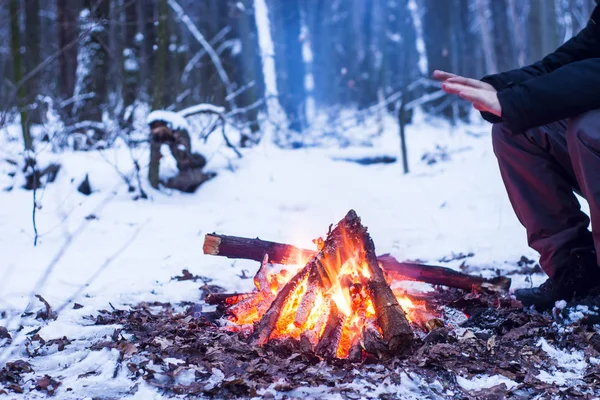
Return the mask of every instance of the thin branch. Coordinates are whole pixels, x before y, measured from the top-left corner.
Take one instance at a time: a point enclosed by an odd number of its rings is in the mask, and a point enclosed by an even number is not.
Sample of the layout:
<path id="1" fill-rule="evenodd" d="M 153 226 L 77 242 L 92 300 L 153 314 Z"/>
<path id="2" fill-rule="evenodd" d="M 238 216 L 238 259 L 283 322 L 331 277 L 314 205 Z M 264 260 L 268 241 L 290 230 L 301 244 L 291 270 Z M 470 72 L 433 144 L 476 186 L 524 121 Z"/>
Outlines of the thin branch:
<path id="1" fill-rule="evenodd" d="M 436 100 L 446 95 L 445 91 L 439 90 L 441 91 L 432 92 L 412 101 L 406 104 L 406 110 L 410 110 L 425 104 L 426 103 Z"/>
<path id="2" fill-rule="evenodd" d="M 225 87 L 227 96 L 231 95 L 232 90 L 231 89 L 232 85 L 220 59 L 214 49 L 198 29 L 176 0 L 167 0 L 169 5 L 177 15 L 178 19 L 182 21 L 190 31 L 197 41 L 204 47 L 215 67 L 219 76 Z M 235 104 L 232 99 L 228 100 L 228 101 L 232 109 L 236 108 Z"/>
<path id="3" fill-rule="evenodd" d="M 32 160 L 31 165 L 32 172 L 32 176 L 34 181 L 33 186 L 32 192 L 33 192 L 32 198 L 33 197 L 32 220 L 34 235 L 34 247 L 37 246 L 38 238 L 39 237 L 38 233 L 36 216 L 36 212 L 38 207 L 37 202 L 37 171 L 35 167 L 35 160 Z"/>
<path id="4" fill-rule="evenodd" d="M 225 97 L 227 98 L 224 98 L 228 101 L 234 99 L 247 90 L 255 86 L 255 81 L 252 81 L 244 85 L 231 94 Z"/>
<path id="5" fill-rule="evenodd" d="M 181 79 L 180 78 L 181 83 L 186 83 L 188 79 L 191 72 L 204 55 L 207 54 L 206 50 L 203 48 L 194 55 L 186 65 L 182 74 Z M 231 31 L 231 27 L 229 25 L 225 27 L 210 40 L 209 43 L 212 46 L 216 44 L 223 38 Z"/>
<path id="6" fill-rule="evenodd" d="M 88 287 L 109 265 L 131 245 L 135 240 L 141 231 L 144 226 L 148 223 L 150 219 L 147 219 L 146 221 L 139 225 L 130 238 L 126 242 L 104 261 L 104 262 L 92 275 L 86 282 L 82 285 L 59 307 L 55 311 L 56 314 L 59 314 L 64 308 L 78 297 L 84 289 Z"/>

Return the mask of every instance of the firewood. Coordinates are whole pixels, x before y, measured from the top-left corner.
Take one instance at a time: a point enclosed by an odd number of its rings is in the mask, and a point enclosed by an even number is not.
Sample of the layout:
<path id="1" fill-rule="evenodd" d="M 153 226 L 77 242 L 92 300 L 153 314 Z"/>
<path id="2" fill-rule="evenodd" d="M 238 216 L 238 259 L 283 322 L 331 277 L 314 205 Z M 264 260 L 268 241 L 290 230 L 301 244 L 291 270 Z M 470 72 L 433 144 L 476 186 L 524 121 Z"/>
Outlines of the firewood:
<path id="1" fill-rule="evenodd" d="M 346 251 L 344 246 L 348 233 L 356 230 L 358 226 L 354 226 L 358 220 L 360 228 L 360 221 L 353 210 L 331 230 L 318 253 L 313 253 L 310 260 L 281 290 L 255 329 L 254 341 L 260 345 L 264 345 L 268 340 L 277 323 L 282 307 L 300 284 L 306 279 L 310 279 L 311 286 L 317 285 L 327 291 L 331 287 L 336 271 L 328 271 L 326 265 L 328 260 L 335 260 L 340 266 L 348 260 L 351 255 Z M 261 260 L 265 259 L 268 249 L 274 247 L 269 245 L 263 248 Z M 215 249 L 214 245 L 217 241 L 212 241 L 208 249 Z M 312 288 L 309 292 L 309 301 L 312 296 Z M 221 249 L 221 245 L 218 245 L 217 255 Z M 238 246 L 229 247 L 225 248 L 239 249 Z M 282 253 L 276 251 L 275 254 L 280 257 Z M 294 255 L 289 253 L 283 257 L 289 257 Z M 285 245 L 285 250 L 290 249 Z M 303 299 L 299 299 L 302 305 Z M 282 247 L 274 246 L 275 249 Z M 300 315 L 301 320 L 304 315 Z"/>
<path id="2" fill-rule="evenodd" d="M 255 328 L 252 340 L 255 344 L 261 346 L 267 343 L 275 327 L 281 311 L 282 307 L 302 282 L 307 276 L 309 272 L 308 264 L 292 278 L 281 290 L 277 295 L 272 303 Z"/>
<path id="3" fill-rule="evenodd" d="M 436 285 L 440 285 L 467 290 L 475 289 L 498 292 L 506 292 L 510 287 L 511 279 L 503 276 L 487 279 L 462 273 L 445 267 L 404 262 L 400 262 L 390 255 L 386 254 L 376 258 L 389 278 L 397 280 L 413 280 Z M 277 264 L 292 264 L 307 260 L 317 253 L 312 250 L 302 249 L 290 245 L 254 239 L 208 233 L 205 237 L 204 248 L 204 254 L 223 256 L 228 258 L 253 260 L 261 262 L 265 253 L 269 255 L 269 262 Z"/>
<path id="4" fill-rule="evenodd" d="M 318 294 L 323 288 L 317 276 L 316 270 L 313 270 L 309 275 L 307 283 L 307 290 L 301 300 L 297 310 L 295 319 L 294 323 L 297 327 L 301 327 L 306 323 L 311 312 Z"/>
<path id="5" fill-rule="evenodd" d="M 240 315 L 247 314 L 250 310 L 258 308 L 257 307 L 263 299 L 259 296 L 255 295 L 247 298 L 231 306 L 227 309 L 227 313 L 234 316 L 237 320 Z"/>
<path id="6" fill-rule="evenodd" d="M 330 314 L 329 315 L 321 338 L 315 349 L 315 353 L 325 358 L 331 358 L 336 356 L 337 349 L 341 338 L 344 324 L 346 317 L 338 309 L 334 302 L 331 302 Z"/>
<path id="7" fill-rule="evenodd" d="M 218 305 L 231 306 L 236 304 L 246 299 L 255 295 L 255 293 L 211 293 L 206 296 L 205 300 L 206 304 L 213 305 Z"/>
<path id="8" fill-rule="evenodd" d="M 388 355 L 388 351 L 387 347 L 384 343 L 382 335 L 372 321 L 368 321 L 363 328 L 362 337 L 362 346 L 366 352 L 377 356 L 377 358 L 383 358 Z"/>
<path id="9" fill-rule="evenodd" d="M 212 234 L 206 234 L 203 248 L 204 254 L 225 256 L 229 258 L 248 259 L 261 262 L 265 254 L 268 254 L 270 262 L 278 264 L 291 264 L 311 259 L 316 253 L 316 251 L 300 249 L 289 245 L 272 242 L 264 241 L 257 238 L 253 239 L 231 236 Z"/>
<path id="10" fill-rule="evenodd" d="M 254 282 L 255 286 L 259 292 L 263 292 L 264 293 L 270 290 L 268 278 L 268 273 L 267 269 L 268 261 L 268 255 L 269 254 L 265 253 L 262 260 L 261 265 L 254 278 Z"/>
<path id="11" fill-rule="evenodd" d="M 378 325 L 381 329 L 389 350 L 393 353 L 398 353 L 405 349 L 412 344 L 414 338 L 412 330 L 404 312 L 400 306 L 392 290 L 387 282 L 383 271 L 380 267 L 375 252 L 375 247 L 373 241 L 365 228 L 361 226 L 360 219 L 354 214 L 351 216 L 356 219 L 357 228 L 362 230 L 362 240 L 364 244 L 365 255 L 365 259 L 371 275 L 367 282 L 367 286 L 371 295 L 376 313 Z"/>

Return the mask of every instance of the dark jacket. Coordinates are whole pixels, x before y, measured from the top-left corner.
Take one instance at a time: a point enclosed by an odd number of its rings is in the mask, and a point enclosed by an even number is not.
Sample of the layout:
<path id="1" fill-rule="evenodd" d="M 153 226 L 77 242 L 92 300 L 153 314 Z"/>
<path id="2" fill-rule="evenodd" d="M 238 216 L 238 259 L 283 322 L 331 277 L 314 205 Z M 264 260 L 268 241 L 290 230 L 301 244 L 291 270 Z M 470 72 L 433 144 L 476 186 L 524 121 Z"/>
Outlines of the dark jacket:
<path id="1" fill-rule="evenodd" d="M 575 116 L 587 111 L 600 108 L 600 6 L 596 6 L 585 28 L 555 51 L 537 63 L 520 69 L 487 76 L 482 79 L 496 88 L 502 109 L 501 119 L 489 113 L 481 113 L 488 122 L 502 122 L 515 133 L 555 121 Z"/>

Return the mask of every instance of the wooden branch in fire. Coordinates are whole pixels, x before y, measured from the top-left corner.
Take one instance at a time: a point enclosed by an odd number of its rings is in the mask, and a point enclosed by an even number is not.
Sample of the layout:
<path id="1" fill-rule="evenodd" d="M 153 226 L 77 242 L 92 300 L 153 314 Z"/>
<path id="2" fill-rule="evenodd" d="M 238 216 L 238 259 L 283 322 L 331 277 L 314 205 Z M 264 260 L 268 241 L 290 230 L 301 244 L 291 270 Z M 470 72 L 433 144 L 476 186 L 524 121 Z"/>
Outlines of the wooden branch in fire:
<path id="1" fill-rule="evenodd" d="M 468 290 L 480 290 L 498 292 L 505 292 L 509 290 L 511 282 L 510 278 L 501 276 L 490 279 L 465 274 L 445 267 L 419 264 L 415 263 L 400 262 L 390 255 L 386 254 L 377 257 L 377 261 L 388 276 L 395 280 L 410 280 Z M 309 260 L 316 255 L 316 251 L 296 247 L 291 245 L 249 238 L 215 234 L 206 234 L 203 249 L 205 254 L 220 256 L 236 259 L 247 259 L 261 262 L 266 253 L 270 262 L 277 264 L 300 264 Z"/>

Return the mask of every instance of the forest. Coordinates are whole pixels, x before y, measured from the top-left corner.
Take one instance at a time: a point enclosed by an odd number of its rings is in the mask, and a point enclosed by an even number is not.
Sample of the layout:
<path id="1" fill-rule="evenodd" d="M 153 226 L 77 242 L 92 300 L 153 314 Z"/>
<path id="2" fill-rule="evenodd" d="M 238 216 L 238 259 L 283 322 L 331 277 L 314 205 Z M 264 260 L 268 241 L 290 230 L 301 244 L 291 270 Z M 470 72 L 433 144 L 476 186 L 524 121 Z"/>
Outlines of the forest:
<path id="1" fill-rule="evenodd" d="M 428 80 L 435 68 L 475 78 L 529 64 L 549 53 L 587 24 L 593 0 L 256 0 L 5 0 L 0 12 L 0 70 L 4 79 L 0 80 L 1 120 L 3 126 L 20 117 L 25 147 L 33 147 L 29 126 L 59 121 L 63 127 L 54 139 L 59 147 L 76 145 L 78 150 L 90 149 L 100 141 L 109 146 L 117 136 L 132 131 L 136 115 L 155 110 L 178 110 L 204 103 L 225 107 L 241 132 L 242 147 L 260 141 L 260 126 L 265 118 L 279 119 L 272 107 L 281 107 L 286 120 L 279 144 L 287 147 L 303 137 L 295 134 L 309 129 L 319 118 L 338 119 L 341 110 L 367 110 L 378 104 L 395 113 L 399 98 L 409 102 L 437 89 Z M 468 105 L 440 95 L 424 103 L 427 113 L 461 119 L 467 114 Z M 68 140 L 82 135 L 86 140 Z"/>
<path id="2" fill-rule="evenodd" d="M 549 228 L 533 234 L 530 227 L 543 221 L 572 235 L 586 234 L 590 206 L 571 183 L 586 176 L 576 166 L 574 145 L 593 161 L 600 151 L 585 152 L 586 140 L 572 141 L 585 131 L 555 124 L 513 133 L 501 96 L 538 78 L 498 89 L 481 78 L 536 63 L 583 30 L 594 33 L 600 2 L 592 0 L 0 0 L 0 399 L 169 399 L 173 398 L 362 399 L 530 399 L 596 398 L 600 390 L 600 297 L 588 267 L 600 276 L 594 244 L 570 249 L 568 272 L 552 273 L 536 241 L 552 246 Z M 532 101 L 514 108 L 529 117 L 543 106 Z M 552 286 L 562 275 L 570 293 Z M 590 84 L 576 99 L 593 96 L 595 86 Z M 554 108 L 570 103 L 554 95 Z M 539 303 L 523 303 L 524 291 Z M 555 89 L 540 84 L 544 98 Z M 493 105 L 484 109 L 474 93 Z"/>

